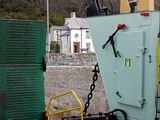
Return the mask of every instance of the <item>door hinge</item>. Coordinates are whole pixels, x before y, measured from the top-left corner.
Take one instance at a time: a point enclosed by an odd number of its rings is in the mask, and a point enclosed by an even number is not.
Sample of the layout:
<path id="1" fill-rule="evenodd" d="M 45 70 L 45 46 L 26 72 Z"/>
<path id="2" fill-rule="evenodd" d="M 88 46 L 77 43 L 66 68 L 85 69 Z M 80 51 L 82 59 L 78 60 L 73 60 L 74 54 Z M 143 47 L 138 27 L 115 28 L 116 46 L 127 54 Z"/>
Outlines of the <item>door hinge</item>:
<path id="1" fill-rule="evenodd" d="M 139 50 L 143 53 L 145 53 L 147 48 L 143 47 L 140 47 Z"/>

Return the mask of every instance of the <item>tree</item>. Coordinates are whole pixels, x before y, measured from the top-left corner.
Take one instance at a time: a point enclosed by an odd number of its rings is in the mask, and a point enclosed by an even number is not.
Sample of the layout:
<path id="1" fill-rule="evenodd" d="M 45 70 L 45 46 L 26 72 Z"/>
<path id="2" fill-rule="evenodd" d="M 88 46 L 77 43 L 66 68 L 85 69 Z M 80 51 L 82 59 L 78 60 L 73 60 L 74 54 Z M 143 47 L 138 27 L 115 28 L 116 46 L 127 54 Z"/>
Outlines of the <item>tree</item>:
<path id="1" fill-rule="evenodd" d="M 50 24 L 53 25 L 63 25 L 64 23 L 64 17 L 61 15 L 55 12 L 51 12 L 50 15 Z"/>
<path id="2" fill-rule="evenodd" d="M 57 43 L 56 41 L 51 41 L 50 48 L 51 53 L 55 53 L 56 51 L 56 49 L 57 45 L 56 47 Z"/>

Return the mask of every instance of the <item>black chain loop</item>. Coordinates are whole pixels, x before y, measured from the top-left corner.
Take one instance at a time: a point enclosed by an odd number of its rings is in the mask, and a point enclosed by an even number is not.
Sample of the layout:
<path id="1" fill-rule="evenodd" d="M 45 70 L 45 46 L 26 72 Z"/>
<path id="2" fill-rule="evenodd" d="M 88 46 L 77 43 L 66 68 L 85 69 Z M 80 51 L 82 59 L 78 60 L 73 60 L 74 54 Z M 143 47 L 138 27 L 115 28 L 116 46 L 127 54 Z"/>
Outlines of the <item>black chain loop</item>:
<path id="1" fill-rule="evenodd" d="M 92 80 L 93 78 L 93 82 L 90 87 L 90 93 L 88 95 L 88 99 L 86 103 L 85 102 L 85 107 L 83 111 L 83 115 L 86 115 L 87 113 L 87 111 L 90 105 L 90 100 L 92 99 L 93 95 L 93 90 L 94 92 L 96 85 L 95 87 L 95 83 L 98 79 L 98 73 L 100 72 L 99 69 L 98 62 L 95 66 L 93 71 L 91 71 L 95 73 L 94 74 Z"/>

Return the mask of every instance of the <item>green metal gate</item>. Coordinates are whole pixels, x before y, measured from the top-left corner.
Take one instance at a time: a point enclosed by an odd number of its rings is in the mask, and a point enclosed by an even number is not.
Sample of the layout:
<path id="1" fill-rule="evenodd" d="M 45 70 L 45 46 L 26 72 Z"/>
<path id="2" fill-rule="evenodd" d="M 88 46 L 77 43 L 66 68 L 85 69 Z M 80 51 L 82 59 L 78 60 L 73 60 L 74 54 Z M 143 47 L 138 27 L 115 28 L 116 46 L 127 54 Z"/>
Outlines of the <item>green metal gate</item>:
<path id="1" fill-rule="evenodd" d="M 0 20 L 0 120 L 42 120 L 42 113 L 44 110 L 44 77 L 43 72 L 44 64 L 44 60 L 46 41 L 45 42 L 46 36 L 46 27 L 45 23 L 41 22 L 26 21 L 14 20 Z"/>

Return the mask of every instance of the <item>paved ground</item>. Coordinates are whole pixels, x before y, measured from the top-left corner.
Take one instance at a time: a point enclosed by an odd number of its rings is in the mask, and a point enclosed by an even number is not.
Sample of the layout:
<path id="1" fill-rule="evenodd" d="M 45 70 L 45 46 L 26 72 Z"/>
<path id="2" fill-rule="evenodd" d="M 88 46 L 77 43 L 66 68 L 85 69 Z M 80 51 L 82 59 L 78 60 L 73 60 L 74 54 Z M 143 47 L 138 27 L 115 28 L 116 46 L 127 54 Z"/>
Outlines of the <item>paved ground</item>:
<path id="1" fill-rule="evenodd" d="M 46 104 L 47 104 L 50 97 L 57 94 L 68 90 L 72 90 L 76 91 L 77 94 L 83 103 L 83 104 L 86 102 L 88 93 L 89 91 L 90 84 L 92 83 L 92 75 L 93 77 L 92 69 L 94 69 L 90 66 L 91 67 L 83 66 L 59 66 L 55 67 L 51 66 L 47 68 L 47 71 L 45 75 L 46 76 L 45 83 L 45 91 L 46 97 L 45 95 Z M 93 113 L 106 112 L 108 109 L 108 104 L 107 100 L 102 83 L 101 76 L 99 76 L 99 79 L 96 84 L 96 90 L 95 88 L 93 99 L 91 100 L 91 104 L 89 110 L 88 108 L 88 113 Z M 65 109 L 69 108 L 73 106 L 77 106 L 76 102 L 74 101 L 72 97 L 67 96 L 60 99 L 55 100 L 53 103 L 53 110 L 56 111 L 61 109 Z M 75 115 L 79 115 L 79 113 L 80 112 L 76 111 L 68 114 Z M 55 119 L 58 120 L 58 118 Z"/>

